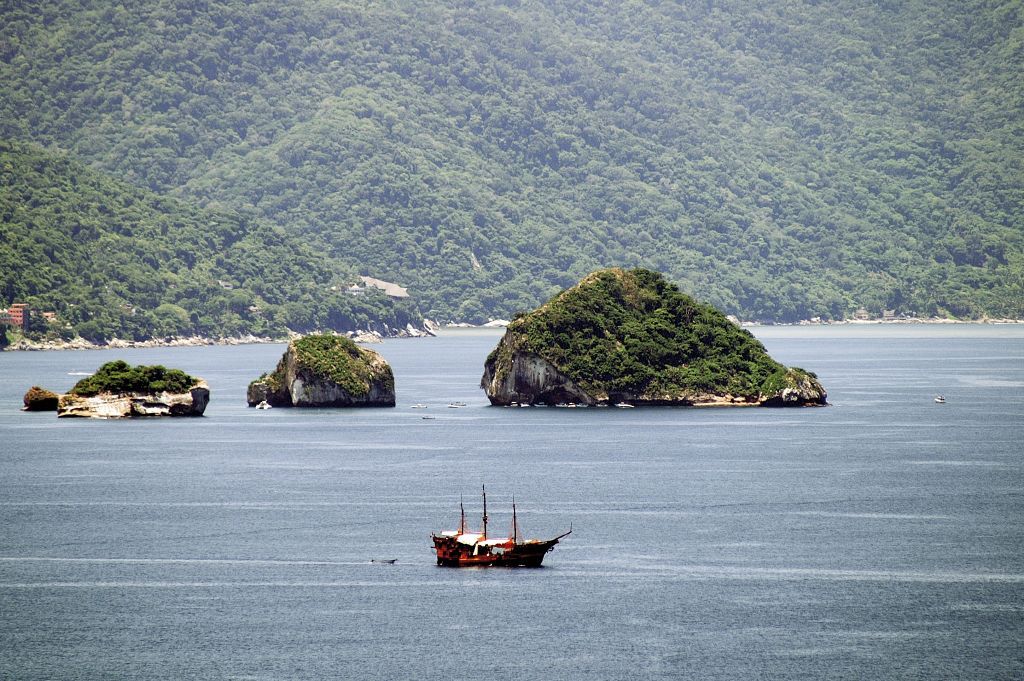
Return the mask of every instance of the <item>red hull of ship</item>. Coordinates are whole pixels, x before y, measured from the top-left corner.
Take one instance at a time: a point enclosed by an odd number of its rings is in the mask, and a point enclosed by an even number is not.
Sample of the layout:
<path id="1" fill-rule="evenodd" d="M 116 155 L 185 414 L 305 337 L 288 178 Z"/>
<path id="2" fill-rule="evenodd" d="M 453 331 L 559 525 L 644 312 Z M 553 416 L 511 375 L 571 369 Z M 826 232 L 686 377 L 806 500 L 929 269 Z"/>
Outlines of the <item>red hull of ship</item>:
<path id="1" fill-rule="evenodd" d="M 532 542 L 501 547 L 483 547 L 474 554 L 473 547 L 458 543 L 454 538 L 434 535 L 434 541 L 438 565 L 453 567 L 481 566 L 528 567 L 540 567 L 546 553 L 558 543 L 558 539 L 539 542 Z M 499 553 L 496 549 L 502 549 Z"/>

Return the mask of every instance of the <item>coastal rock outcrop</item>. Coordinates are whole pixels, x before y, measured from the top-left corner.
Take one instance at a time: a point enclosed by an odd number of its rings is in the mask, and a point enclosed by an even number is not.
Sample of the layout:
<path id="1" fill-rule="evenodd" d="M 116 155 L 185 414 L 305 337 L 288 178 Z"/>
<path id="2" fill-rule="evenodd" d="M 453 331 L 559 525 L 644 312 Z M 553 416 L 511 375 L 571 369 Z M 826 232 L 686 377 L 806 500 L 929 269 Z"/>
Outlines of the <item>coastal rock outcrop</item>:
<path id="1" fill-rule="evenodd" d="M 209 402 L 209 387 L 204 381 L 200 381 L 186 392 L 132 393 L 102 393 L 88 397 L 69 394 L 61 396 L 57 411 L 59 417 L 121 418 L 130 417 L 177 416 L 202 416 Z"/>
<path id="2" fill-rule="evenodd" d="M 628 405 L 705 406 L 813 406 L 827 404 L 827 394 L 813 373 L 776 363 L 753 335 L 729 321 L 721 312 L 684 294 L 657 273 L 641 269 L 626 271 L 617 268 L 595 272 L 530 314 L 520 315 L 508 325 L 505 335 L 486 360 L 481 385 L 493 405 L 526 404 Z"/>
<path id="3" fill-rule="evenodd" d="M 390 365 L 376 352 L 360 347 L 346 337 L 330 335 L 311 335 L 303 338 L 292 340 L 273 373 L 264 375 L 250 384 L 247 391 L 247 404 L 256 406 L 263 402 L 275 407 L 395 407 L 394 377 Z"/>
<path id="4" fill-rule="evenodd" d="M 53 392 L 37 386 L 32 386 L 23 397 L 24 411 L 56 411 L 58 407 L 59 395 Z"/>
<path id="5" fill-rule="evenodd" d="M 590 394 L 549 361 L 534 353 L 513 350 L 508 360 L 499 367 L 498 362 L 490 359 L 485 363 L 485 371 L 481 384 L 485 389 L 492 404 L 503 405 L 514 403 L 529 404 L 556 404 L 569 403 L 591 405 L 599 403 L 599 397 Z"/>
<path id="6" fill-rule="evenodd" d="M 58 397 L 57 417 L 118 418 L 168 416 L 202 416 L 209 402 L 210 390 L 206 382 L 176 369 L 167 369 L 160 365 L 132 367 L 120 360 L 105 364 L 94 374 L 78 382 L 69 393 Z"/>

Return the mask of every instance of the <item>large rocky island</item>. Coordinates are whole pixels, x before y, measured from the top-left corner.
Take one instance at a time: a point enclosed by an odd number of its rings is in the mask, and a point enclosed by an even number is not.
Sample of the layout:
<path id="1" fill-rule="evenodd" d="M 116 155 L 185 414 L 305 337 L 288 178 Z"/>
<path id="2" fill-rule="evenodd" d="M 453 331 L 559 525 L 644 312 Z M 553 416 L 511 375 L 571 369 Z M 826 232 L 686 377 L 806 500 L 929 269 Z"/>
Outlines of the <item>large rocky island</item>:
<path id="1" fill-rule="evenodd" d="M 264 375 L 250 384 L 247 393 L 248 406 L 257 406 L 264 402 L 273 407 L 395 407 L 394 377 L 390 365 L 378 353 L 359 347 L 350 339 L 341 336 L 318 334 L 291 341 L 273 373 Z"/>
<path id="2" fill-rule="evenodd" d="M 132 367 L 120 359 L 103 365 L 93 375 L 81 380 L 66 394 L 60 396 L 57 406 L 58 417 L 122 418 L 129 417 L 178 416 L 202 416 L 209 401 L 209 389 L 204 380 L 190 376 L 179 369 L 167 369 L 161 365 Z"/>
<path id="3" fill-rule="evenodd" d="M 729 321 L 723 313 L 684 294 L 657 273 L 645 269 L 624 270 L 616 268 L 594 272 L 535 311 L 516 317 L 487 359 L 481 385 L 493 405 L 574 403 L 578 405 L 777 406 L 826 405 L 826 392 L 813 373 L 776 363 L 753 335 Z"/>

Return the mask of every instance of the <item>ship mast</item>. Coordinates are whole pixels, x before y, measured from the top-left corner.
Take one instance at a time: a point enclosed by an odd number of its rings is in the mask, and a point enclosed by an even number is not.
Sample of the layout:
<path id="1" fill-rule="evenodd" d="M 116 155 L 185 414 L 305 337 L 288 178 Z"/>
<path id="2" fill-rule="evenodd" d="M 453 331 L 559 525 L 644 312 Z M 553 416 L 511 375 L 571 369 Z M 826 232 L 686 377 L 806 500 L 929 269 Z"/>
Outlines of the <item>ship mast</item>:
<path id="1" fill-rule="evenodd" d="M 458 532 L 460 535 L 465 534 L 465 513 L 462 498 L 460 494 L 460 523 Z"/>
<path id="2" fill-rule="evenodd" d="M 482 539 L 486 539 L 487 535 L 487 527 L 488 519 L 486 503 L 486 492 L 485 487 L 482 483 L 483 508 L 483 512 L 482 521 L 483 522 Z"/>
<path id="3" fill-rule="evenodd" d="M 512 503 L 513 517 L 512 521 L 512 525 L 513 543 L 516 544 L 518 543 L 518 529 L 516 511 L 516 506 L 513 494 Z"/>

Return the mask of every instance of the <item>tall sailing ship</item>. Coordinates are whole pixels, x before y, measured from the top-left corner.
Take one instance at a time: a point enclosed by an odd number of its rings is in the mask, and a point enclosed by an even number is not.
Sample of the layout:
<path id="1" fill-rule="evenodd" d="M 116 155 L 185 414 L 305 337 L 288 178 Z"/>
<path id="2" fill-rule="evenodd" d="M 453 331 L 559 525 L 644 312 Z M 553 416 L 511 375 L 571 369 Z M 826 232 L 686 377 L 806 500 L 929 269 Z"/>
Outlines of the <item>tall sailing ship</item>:
<path id="1" fill-rule="evenodd" d="M 540 567 L 546 553 L 552 550 L 559 540 L 570 534 L 572 530 L 549 540 L 531 539 L 520 541 L 515 501 L 512 502 L 512 537 L 492 538 L 487 535 L 488 521 L 485 487 L 482 487 L 483 503 L 482 528 L 481 532 L 468 532 L 466 528 L 465 511 L 460 501 L 460 522 L 458 530 L 443 531 L 439 534 L 432 534 L 438 565 L 456 567 L 471 566 Z"/>

